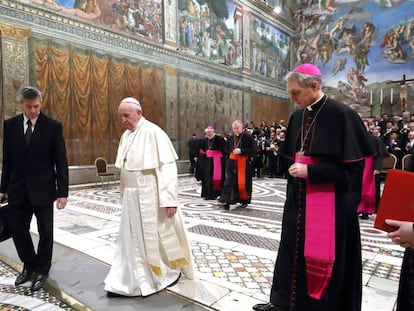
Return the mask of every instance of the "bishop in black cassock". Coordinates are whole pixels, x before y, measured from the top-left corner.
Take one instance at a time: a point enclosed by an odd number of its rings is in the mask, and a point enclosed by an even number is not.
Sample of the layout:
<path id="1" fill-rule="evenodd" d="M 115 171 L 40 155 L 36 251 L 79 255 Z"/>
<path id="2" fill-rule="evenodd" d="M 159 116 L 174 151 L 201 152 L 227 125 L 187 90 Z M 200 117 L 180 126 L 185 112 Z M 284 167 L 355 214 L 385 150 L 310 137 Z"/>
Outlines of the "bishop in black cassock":
<path id="1" fill-rule="evenodd" d="M 281 151 L 282 155 L 290 160 L 286 199 L 283 218 L 281 240 L 276 262 L 269 304 L 254 305 L 253 310 L 342 311 L 359 311 L 361 307 L 362 283 L 362 264 L 360 234 L 357 212 L 361 191 L 364 158 L 374 154 L 363 124 L 357 113 L 347 106 L 328 97 L 321 91 L 321 74 L 318 68 L 311 64 L 302 64 L 286 76 L 287 90 L 292 100 L 299 108 L 290 118 L 285 143 Z"/>

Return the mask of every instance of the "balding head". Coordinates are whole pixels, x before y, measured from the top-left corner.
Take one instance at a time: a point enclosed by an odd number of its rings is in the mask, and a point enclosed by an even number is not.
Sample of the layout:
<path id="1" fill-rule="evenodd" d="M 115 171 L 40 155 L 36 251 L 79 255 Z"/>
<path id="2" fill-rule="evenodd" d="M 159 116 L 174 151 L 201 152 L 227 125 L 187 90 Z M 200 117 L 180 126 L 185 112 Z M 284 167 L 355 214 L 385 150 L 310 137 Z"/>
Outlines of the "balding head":
<path id="1" fill-rule="evenodd" d="M 236 135 L 240 135 L 243 129 L 243 124 L 241 120 L 235 120 L 232 124 L 233 133 Z"/>

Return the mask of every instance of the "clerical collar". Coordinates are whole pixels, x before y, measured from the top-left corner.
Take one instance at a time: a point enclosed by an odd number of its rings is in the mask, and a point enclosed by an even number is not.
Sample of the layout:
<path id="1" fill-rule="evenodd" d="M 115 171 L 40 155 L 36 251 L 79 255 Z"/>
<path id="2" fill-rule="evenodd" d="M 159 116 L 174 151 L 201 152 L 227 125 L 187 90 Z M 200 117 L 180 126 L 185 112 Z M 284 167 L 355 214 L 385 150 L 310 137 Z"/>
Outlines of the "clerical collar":
<path id="1" fill-rule="evenodd" d="M 210 140 L 214 138 L 216 134 L 212 134 L 214 135 L 210 138 L 207 138 Z"/>
<path id="2" fill-rule="evenodd" d="M 317 105 L 325 95 L 323 94 L 320 98 L 315 101 L 315 102 L 305 108 L 309 111 L 313 111 L 313 110 L 318 108 Z"/>

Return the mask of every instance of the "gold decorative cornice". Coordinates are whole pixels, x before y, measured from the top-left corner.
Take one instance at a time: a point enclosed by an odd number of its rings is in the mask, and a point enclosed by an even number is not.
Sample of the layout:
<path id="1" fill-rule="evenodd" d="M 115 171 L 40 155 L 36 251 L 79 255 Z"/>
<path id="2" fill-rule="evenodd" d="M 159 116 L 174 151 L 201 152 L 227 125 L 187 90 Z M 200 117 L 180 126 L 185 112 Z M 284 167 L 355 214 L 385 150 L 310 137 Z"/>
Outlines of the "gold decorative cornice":
<path id="1" fill-rule="evenodd" d="M 167 74 L 173 75 L 177 75 L 179 70 L 177 67 L 173 67 L 165 65 L 164 68 L 164 69 Z"/>
<path id="2" fill-rule="evenodd" d="M 31 31 L 32 30 L 28 29 L 19 28 L 15 26 L 2 23 L 0 23 L 0 37 L 5 38 L 13 39 L 21 41 L 28 41 L 29 36 L 30 38 Z"/>

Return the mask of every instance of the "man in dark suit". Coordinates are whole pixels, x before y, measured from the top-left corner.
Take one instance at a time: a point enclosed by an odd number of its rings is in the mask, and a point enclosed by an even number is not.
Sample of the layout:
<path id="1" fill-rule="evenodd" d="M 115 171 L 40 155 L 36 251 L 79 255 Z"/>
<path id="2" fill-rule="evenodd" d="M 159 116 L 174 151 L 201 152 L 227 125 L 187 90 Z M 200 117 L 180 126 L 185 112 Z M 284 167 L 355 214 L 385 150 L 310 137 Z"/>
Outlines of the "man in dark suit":
<path id="1" fill-rule="evenodd" d="M 196 169 L 196 160 L 198 155 L 199 149 L 199 141 L 196 133 L 193 133 L 192 137 L 189 139 L 187 145 L 189 150 L 188 151 L 190 163 L 190 173 L 193 174 L 195 173 Z"/>
<path id="2" fill-rule="evenodd" d="M 24 87 L 20 95 L 19 104 L 23 113 L 4 121 L 3 140 L 3 161 L 0 191 L 0 200 L 8 199 L 10 215 L 10 227 L 14 243 L 19 257 L 24 264 L 22 273 L 18 275 L 14 285 L 20 285 L 30 280 L 34 281 L 30 290 L 35 291 L 40 289 L 47 279 L 51 265 L 53 241 L 53 203 L 56 199 L 58 209 L 63 209 L 67 203 L 68 189 L 68 166 L 65 145 L 61 123 L 47 116 L 40 111 L 42 100 L 40 91 L 33 87 Z M 39 243 L 36 253 L 30 233 L 30 223 L 34 213 L 36 217 L 39 235 Z"/>

